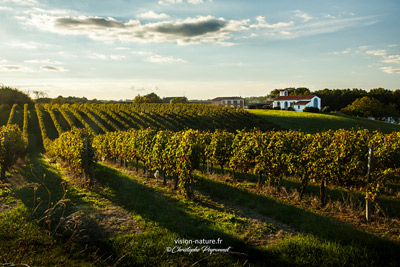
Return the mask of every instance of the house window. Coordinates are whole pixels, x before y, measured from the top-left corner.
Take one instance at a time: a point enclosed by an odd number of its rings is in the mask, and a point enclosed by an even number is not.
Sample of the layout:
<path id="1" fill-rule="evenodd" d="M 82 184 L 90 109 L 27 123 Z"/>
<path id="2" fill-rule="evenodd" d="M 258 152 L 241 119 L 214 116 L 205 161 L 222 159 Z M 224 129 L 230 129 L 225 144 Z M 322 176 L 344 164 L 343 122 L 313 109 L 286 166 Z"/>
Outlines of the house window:
<path id="1" fill-rule="evenodd" d="M 285 109 L 289 108 L 288 107 L 288 102 L 286 101 L 285 100 L 284 105 Z"/>
<path id="2" fill-rule="evenodd" d="M 300 109 L 300 106 L 298 106 L 298 109 Z"/>
<path id="3" fill-rule="evenodd" d="M 231 107 L 233 108 L 234 106 L 232 103 Z"/>
<path id="4" fill-rule="evenodd" d="M 280 107 L 281 103 L 279 102 L 277 102 L 277 106 Z"/>
<path id="5" fill-rule="evenodd" d="M 240 108 L 240 105 L 237 105 L 237 108 Z"/>
<path id="6" fill-rule="evenodd" d="M 234 100 L 231 100 L 231 104 L 235 103 L 234 102 Z"/>

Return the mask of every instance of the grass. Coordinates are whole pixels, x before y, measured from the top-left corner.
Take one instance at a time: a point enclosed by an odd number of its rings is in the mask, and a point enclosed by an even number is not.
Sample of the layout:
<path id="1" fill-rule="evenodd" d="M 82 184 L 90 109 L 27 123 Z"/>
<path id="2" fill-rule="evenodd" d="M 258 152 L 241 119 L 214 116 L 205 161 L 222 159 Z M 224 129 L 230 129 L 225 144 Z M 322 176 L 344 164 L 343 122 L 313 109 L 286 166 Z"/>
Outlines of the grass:
<path id="1" fill-rule="evenodd" d="M 34 197 L 32 190 L 25 186 L 19 188 L 15 174 L 12 186 L 0 192 L 1 205 L 16 206 L 11 210 L 5 212 L 0 221 L 5 227 L 0 230 L 1 261 L 8 263 L 49 266 L 53 265 L 68 266 L 101 266 L 105 265 L 128 266 L 213 266 L 337 266 L 395 266 L 397 258 L 396 252 L 400 249 L 399 243 L 382 239 L 331 218 L 314 213 L 295 206 L 279 202 L 262 194 L 258 194 L 216 181 L 204 175 L 196 174 L 196 201 L 187 201 L 172 191 L 173 181 L 168 179 L 168 186 L 157 185 L 153 178 L 147 178 L 125 169 L 99 163 L 95 169 L 96 185 L 90 190 L 77 186 L 75 178 L 69 175 L 62 166 L 48 163 L 47 159 L 40 154 L 31 154 L 28 164 L 33 164 L 33 175 L 25 168 L 21 174 L 29 184 L 35 182 L 42 184 L 35 193 L 42 201 L 42 209 L 38 209 L 32 220 L 28 220 Z M 167 253 L 166 248 L 178 246 L 186 249 L 188 245 L 176 245 L 174 240 L 202 240 L 223 240 L 221 248 L 230 247 L 236 253 Z M 52 219 L 53 228 L 43 227 L 39 220 L 47 206 L 48 193 L 43 184 L 51 190 L 51 202 L 55 203 L 63 194 L 61 183 L 66 184 L 68 203 L 63 215 L 57 212 Z M 76 221 L 80 226 L 80 233 L 74 240 L 70 234 L 49 234 L 62 216 L 70 219 L 77 213 L 81 214 Z M 11 257 L 4 246 L 10 246 L 15 256 Z M 47 177 L 42 183 L 38 180 L 44 173 Z M 23 242 L 23 246 L 18 247 L 19 242 Z"/>
<path id="2" fill-rule="evenodd" d="M 173 190 L 173 180 L 168 180 L 168 186 L 157 184 L 153 178 L 147 178 L 130 170 L 100 163 L 96 165 L 95 173 L 96 181 L 93 189 L 83 188 L 61 163 L 53 164 L 43 155 L 36 114 L 31 111 L 29 123 L 29 156 L 26 160 L 26 167 L 22 166 L 9 173 L 9 185 L 0 186 L 0 265 L 11 266 L 27 265 L 32 266 L 265 266 L 397 266 L 399 259 L 400 243 L 381 238 L 334 218 L 276 198 L 262 191 L 256 192 L 251 177 L 239 187 L 196 172 L 194 188 L 196 193 L 194 201 L 184 199 Z M 210 246 L 214 248 L 231 248 L 229 253 L 180 252 L 176 253 L 167 252 L 168 247 L 195 248 L 197 245 L 175 244 L 177 240 L 222 240 L 222 244 Z M 281 185 L 291 189 L 298 187 L 296 182 L 284 179 Z M 392 205 L 394 215 L 398 209 L 398 199 L 388 199 L 387 205 Z M 61 200 L 65 200 L 66 206 L 56 210 L 53 206 Z M 318 188 L 310 185 L 308 191 L 316 193 Z M 335 198 L 340 198 L 341 194 L 335 190 Z M 47 217 L 49 209 L 55 212 Z"/>
<path id="3" fill-rule="evenodd" d="M 379 238 L 371 234 L 355 229 L 350 225 L 329 217 L 324 216 L 287 204 L 279 202 L 264 195 L 255 194 L 246 190 L 233 187 L 224 183 L 218 182 L 198 174 L 197 180 L 200 187 L 214 198 L 223 199 L 232 205 L 244 210 L 251 209 L 260 214 L 274 219 L 291 227 L 325 242 L 333 244 L 332 248 L 338 245 L 345 251 L 344 247 L 351 247 L 355 251 L 362 251 L 367 248 L 369 252 L 368 262 L 375 262 L 376 265 L 389 266 L 397 261 L 397 253 L 400 249 L 400 243 Z"/>
<path id="4" fill-rule="evenodd" d="M 98 182 L 104 187 L 108 188 L 115 193 L 106 197 L 116 205 L 120 206 L 129 211 L 144 231 L 137 236 L 121 235 L 115 238 L 113 242 L 124 244 L 121 251 L 127 256 L 122 260 L 126 265 L 148 263 L 152 265 L 168 266 L 185 265 L 201 260 L 202 264 L 214 266 L 216 262 L 232 265 L 238 262 L 246 262 L 241 257 L 218 254 L 207 257 L 202 253 L 190 254 L 171 254 L 165 252 L 167 247 L 174 247 L 174 240 L 180 239 L 195 240 L 204 239 L 211 240 L 223 239 L 225 246 L 232 246 L 237 251 L 251 256 L 255 262 L 264 254 L 258 249 L 252 247 L 233 235 L 233 231 L 225 228 L 233 228 L 234 222 L 228 223 L 228 227 L 216 224 L 227 218 L 221 212 L 211 211 L 199 208 L 194 209 L 195 204 L 170 198 L 157 193 L 150 188 L 137 181 L 130 176 L 118 170 L 101 164 L 96 171 L 99 176 Z M 202 213 L 196 212 L 202 210 Z"/>
<path id="5" fill-rule="evenodd" d="M 314 133 L 332 129 L 332 130 L 358 128 L 356 127 L 368 129 L 369 131 L 380 130 L 385 133 L 390 133 L 394 131 L 400 131 L 400 125 L 393 124 L 380 121 L 365 119 L 367 118 L 361 118 L 335 113 L 313 113 L 299 112 L 280 110 L 248 110 L 250 113 L 258 115 L 263 118 L 286 129 L 299 130 L 309 133 Z"/>
<path id="6" fill-rule="evenodd" d="M 33 174 L 29 174 L 30 170 L 29 166 L 20 166 L 11 173 L 14 179 L 10 179 L 10 184 L 2 184 L 0 188 L 0 209 L 1 213 L 0 220 L 0 263 L 6 266 L 94 266 L 93 259 L 79 254 L 79 250 L 85 249 L 82 245 L 75 244 L 72 246 L 68 245 L 68 240 L 66 236 L 61 239 L 59 235 L 53 231 L 60 221 L 60 215 L 68 216 L 68 212 L 63 212 L 62 205 L 53 205 L 60 200 L 64 201 L 62 198 L 62 190 L 59 176 L 45 162 L 43 158 L 35 155 L 31 159 L 30 163 L 34 163 Z M 47 174 L 47 180 L 36 179 L 36 175 L 45 174 Z M 51 193 L 50 196 L 45 188 L 50 188 Z"/>

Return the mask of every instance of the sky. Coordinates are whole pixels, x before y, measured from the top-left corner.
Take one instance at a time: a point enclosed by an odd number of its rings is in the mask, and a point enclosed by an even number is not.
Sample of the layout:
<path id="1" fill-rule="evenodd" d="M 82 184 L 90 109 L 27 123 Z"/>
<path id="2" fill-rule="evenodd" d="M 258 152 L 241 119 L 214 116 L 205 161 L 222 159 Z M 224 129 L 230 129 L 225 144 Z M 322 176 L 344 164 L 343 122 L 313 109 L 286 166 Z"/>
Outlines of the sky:
<path id="1" fill-rule="evenodd" d="M 266 96 L 273 88 L 306 87 L 312 90 L 355 88 L 367 90 L 380 87 L 393 90 L 400 89 L 400 0 L 257 0 L 150 0 L 146 1 L 126 0 L 0 0 L 0 84 L 17 88 L 25 92 L 42 91 L 50 97 L 72 96 L 111 100 L 129 99 L 153 92 L 162 97 L 185 96 L 191 99 L 210 99 L 223 96 Z"/>

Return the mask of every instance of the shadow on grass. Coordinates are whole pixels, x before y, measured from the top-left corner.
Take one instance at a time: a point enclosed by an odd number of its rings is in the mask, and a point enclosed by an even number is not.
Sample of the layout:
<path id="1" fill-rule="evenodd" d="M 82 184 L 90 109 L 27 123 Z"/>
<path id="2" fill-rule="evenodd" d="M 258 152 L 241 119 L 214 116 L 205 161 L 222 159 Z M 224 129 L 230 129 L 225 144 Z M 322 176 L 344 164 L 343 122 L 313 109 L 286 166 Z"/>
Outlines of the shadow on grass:
<path id="1" fill-rule="evenodd" d="M 214 246 L 221 248 L 233 247 L 232 251 L 248 255 L 247 260 L 261 265 L 269 261 L 274 264 L 278 264 L 277 259 L 268 253 L 248 245 L 241 240 L 224 233 L 211 228 L 211 222 L 199 217 L 193 216 L 186 213 L 171 200 L 157 194 L 147 187 L 137 182 L 127 175 L 122 173 L 117 170 L 107 166 L 99 164 L 95 172 L 96 180 L 104 187 L 108 187 L 115 192 L 115 196 L 106 196 L 109 200 L 126 209 L 139 215 L 147 221 L 155 222 L 159 226 L 179 235 L 180 238 L 184 238 L 188 240 L 211 239 L 216 240 L 219 238 L 223 240 L 223 244 Z M 238 257 L 236 255 L 228 254 L 235 259 L 243 259 L 243 255 Z M 174 247 L 174 240 L 170 240 L 170 246 Z M 158 252 L 163 254 L 163 251 Z"/>
<path id="2" fill-rule="evenodd" d="M 92 208 L 88 202 L 75 194 L 68 192 L 74 191 L 63 187 L 64 182 L 57 169 L 53 166 L 47 163 L 43 155 L 39 153 L 31 153 L 26 166 L 22 174 L 28 184 L 37 184 L 38 186 L 35 192 L 32 186 L 25 186 L 15 190 L 17 196 L 24 204 L 27 208 L 29 213 L 28 218 L 34 220 L 45 230 L 50 230 L 52 237 L 61 240 L 64 246 L 68 243 L 73 254 L 79 252 L 76 256 L 87 260 L 91 257 L 100 260 L 110 257 L 108 260 L 112 261 L 116 259 L 115 252 L 106 239 L 111 233 L 102 227 L 94 220 L 89 217 Z M 65 200 L 71 200 L 66 203 L 65 207 L 61 204 L 54 208 L 57 202 L 62 202 Z M 52 210 L 48 217 L 46 211 Z M 86 207 L 82 214 L 81 207 Z M 74 244 L 70 245 L 71 240 Z"/>
<path id="3" fill-rule="evenodd" d="M 360 205 L 365 206 L 365 194 L 359 191 L 349 192 L 349 190 L 341 188 L 335 188 L 327 187 L 326 192 L 328 200 L 346 202 L 350 202 L 350 198 L 352 198 L 351 202 L 356 206 Z M 381 196 L 378 201 L 379 206 L 384 212 L 388 216 L 392 218 L 400 218 L 400 199 L 398 198 L 383 196 Z M 280 184 L 280 185 L 285 187 L 288 191 L 292 189 L 300 191 L 301 187 L 301 182 L 294 180 L 290 178 L 282 178 Z M 241 173 L 239 172 L 235 174 L 237 179 L 246 182 L 257 183 L 258 179 L 258 176 L 250 173 Z M 309 182 L 305 190 L 305 194 L 311 194 L 315 196 L 319 196 L 320 192 L 320 185 Z M 217 166 L 213 166 L 213 173 L 217 174 L 222 175 L 221 169 Z M 229 174 L 233 178 L 233 173 L 230 169 L 224 170 L 225 174 Z M 395 185 L 391 185 L 393 190 L 398 191 L 398 187 Z M 271 185 L 276 185 L 276 182 L 272 178 Z M 263 181 L 266 181 L 267 177 L 263 176 Z M 203 170 L 205 170 L 206 166 L 201 165 Z"/>
<path id="4" fill-rule="evenodd" d="M 364 232 L 355 229 L 350 225 L 331 218 L 326 217 L 306 211 L 297 207 L 281 203 L 269 198 L 236 188 L 226 184 L 214 181 L 210 179 L 196 176 L 196 184 L 215 198 L 224 199 L 228 201 L 239 208 L 246 209 L 251 209 L 262 215 L 275 219 L 292 227 L 302 232 L 311 234 L 323 240 L 335 242 L 348 246 L 365 247 L 373 253 L 376 253 L 376 259 L 379 264 L 388 264 L 399 261 L 398 253 L 400 250 L 400 244 L 394 241 L 386 240 Z"/>

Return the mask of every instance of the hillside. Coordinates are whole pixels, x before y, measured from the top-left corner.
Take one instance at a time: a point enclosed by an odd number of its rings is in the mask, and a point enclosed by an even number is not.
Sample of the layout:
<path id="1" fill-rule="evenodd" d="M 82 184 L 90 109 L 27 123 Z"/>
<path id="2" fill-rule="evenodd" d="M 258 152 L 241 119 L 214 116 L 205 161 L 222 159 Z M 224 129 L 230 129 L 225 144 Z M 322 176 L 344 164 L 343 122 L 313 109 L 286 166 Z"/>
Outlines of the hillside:
<path id="1" fill-rule="evenodd" d="M 258 115 L 271 123 L 279 125 L 283 128 L 295 130 L 300 130 L 309 133 L 314 133 L 332 129 L 332 130 L 358 128 L 367 129 L 371 131 L 379 130 L 386 134 L 395 131 L 400 131 L 400 125 L 397 125 L 380 121 L 376 121 L 363 118 L 354 117 L 335 113 L 323 114 L 296 112 L 280 110 L 249 110 L 250 113 Z"/>
<path id="2" fill-rule="evenodd" d="M 400 213 L 399 188 L 398 180 L 381 179 L 382 191 L 368 223 L 365 219 L 365 180 L 368 140 L 377 140 L 375 176 L 387 170 L 398 172 L 400 133 L 386 135 L 364 131 L 341 131 L 310 135 L 293 131 L 267 131 L 276 127 L 259 116 L 243 110 L 201 105 L 125 105 L 121 104 L 57 105 L 38 104 L 33 108 L 18 105 L 6 106 L 5 121 L 8 125 L 0 128 L 0 167 L 7 167 L 0 182 L 0 261 L 11 266 L 278 266 L 395 266 L 398 261 Z M 319 174 L 323 171 L 332 177 L 323 189 Z M 263 131 L 234 131 L 239 128 L 251 128 L 258 125 L 264 127 Z M 349 187 L 348 182 L 361 188 L 356 191 Z M 380 151 L 392 155 L 387 159 Z M 27 145 L 28 155 L 22 153 Z"/>

